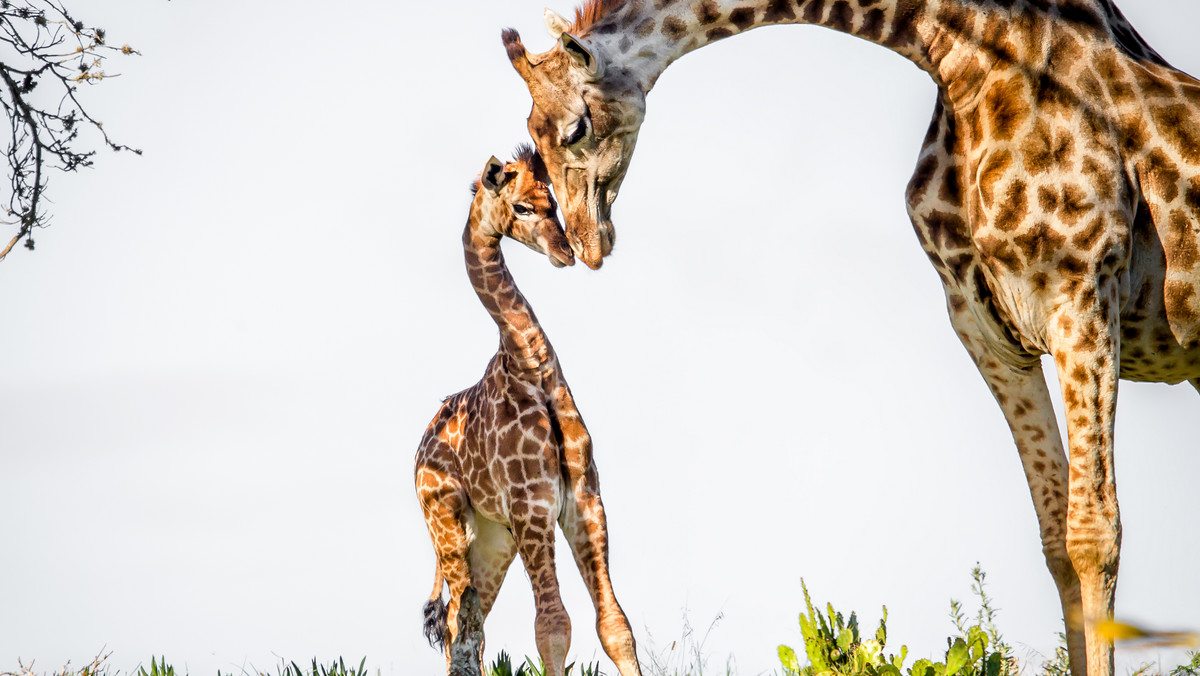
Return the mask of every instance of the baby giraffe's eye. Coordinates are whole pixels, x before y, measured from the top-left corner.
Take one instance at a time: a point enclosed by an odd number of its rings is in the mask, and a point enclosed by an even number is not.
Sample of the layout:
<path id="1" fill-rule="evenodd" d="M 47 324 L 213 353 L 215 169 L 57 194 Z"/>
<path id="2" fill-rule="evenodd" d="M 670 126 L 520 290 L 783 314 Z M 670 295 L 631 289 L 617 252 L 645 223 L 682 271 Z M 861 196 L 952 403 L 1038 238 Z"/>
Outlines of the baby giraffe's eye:
<path id="1" fill-rule="evenodd" d="M 527 215 L 532 213 L 532 209 L 524 204 L 514 204 L 513 207 L 514 212 L 518 215 Z"/>

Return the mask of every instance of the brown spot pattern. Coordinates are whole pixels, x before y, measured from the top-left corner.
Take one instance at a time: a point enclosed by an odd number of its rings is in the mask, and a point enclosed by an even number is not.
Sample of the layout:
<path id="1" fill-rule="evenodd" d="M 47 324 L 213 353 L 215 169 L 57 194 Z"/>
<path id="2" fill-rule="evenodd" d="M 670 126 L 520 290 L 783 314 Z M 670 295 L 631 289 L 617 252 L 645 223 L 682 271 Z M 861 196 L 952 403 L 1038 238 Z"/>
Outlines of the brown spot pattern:
<path id="1" fill-rule="evenodd" d="M 679 41 L 686 33 L 686 25 L 679 17 L 670 16 L 663 20 L 661 30 L 662 34 L 672 41 Z"/>

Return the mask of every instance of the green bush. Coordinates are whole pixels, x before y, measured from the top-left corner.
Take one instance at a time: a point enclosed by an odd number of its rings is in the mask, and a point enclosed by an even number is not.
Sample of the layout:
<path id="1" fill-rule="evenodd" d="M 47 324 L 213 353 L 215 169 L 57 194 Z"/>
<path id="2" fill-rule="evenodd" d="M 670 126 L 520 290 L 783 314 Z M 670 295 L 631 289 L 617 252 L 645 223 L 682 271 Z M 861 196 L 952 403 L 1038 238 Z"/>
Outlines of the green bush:
<path id="1" fill-rule="evenodd" d="M 898 654 L 887 654 L 886 605 L 879 626 L 871 638 L 862 638 L 856 614 L 852 612 L 848 620 L 829 603 L 824 613 L 814 608 L 807 587 L 801 580 L 807 612 L 800 614 L 799 621 L 804 642 L 804 653 L 810 664 L 802 667 L 797 652 L 789 646 L 780 645 L 777 652 L 786 676 L 1015 676 L 1016 670 L 1010 649 L 1003 641 L 994 624 L 994 611 L 984 589 L 984 573 L 977 567 L 973 572 L 975 593 L 981 597 L 981 608 L 975 624 L 967 625 L 959 604 L 952 601 L 951 615 L 960 634 L 947 639 L 947 650 L 940 662 L 919 658 L 906 671 L 904 664 L 908 649 L 902 645 Z"/>

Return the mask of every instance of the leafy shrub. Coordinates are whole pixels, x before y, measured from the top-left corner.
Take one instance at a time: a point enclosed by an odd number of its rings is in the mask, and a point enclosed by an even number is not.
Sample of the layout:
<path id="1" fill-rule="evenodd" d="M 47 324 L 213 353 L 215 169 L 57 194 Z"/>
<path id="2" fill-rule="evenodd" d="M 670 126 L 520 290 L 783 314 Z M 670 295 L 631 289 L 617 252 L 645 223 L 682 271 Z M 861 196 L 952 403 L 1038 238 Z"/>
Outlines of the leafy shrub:
<path id="1" fill-rule="evenodd" d="M 952 602 L 952 614 L 960 635 L 947 639 L 947 650 L 941 662 L 920 658 L 905 671 L 904 664 L 908 649 L 902 645 L 898 655 L 887 654 L 886 605 L 879 626 L 872 638 L 863 639 L 855 612 L 851 613 L 848 620 L 829 603 L 824 613 L 814 608 L 806 585 L 802 582 L 807 612 L 800 614 L 799 621 L 809 665 L 801 667 L 796 651 L 785 645 L 779 646 L 778 653 L 785 676 L 1016 676 L 1015 661 L 1010 657 L 1011 650 L 1003 641 L 993 622 L 995 614 L 983 588 L 984 574 L 976 567 L 974 592 L 983 600 L 977 623 L 967 627 L 959 604 Z"/>

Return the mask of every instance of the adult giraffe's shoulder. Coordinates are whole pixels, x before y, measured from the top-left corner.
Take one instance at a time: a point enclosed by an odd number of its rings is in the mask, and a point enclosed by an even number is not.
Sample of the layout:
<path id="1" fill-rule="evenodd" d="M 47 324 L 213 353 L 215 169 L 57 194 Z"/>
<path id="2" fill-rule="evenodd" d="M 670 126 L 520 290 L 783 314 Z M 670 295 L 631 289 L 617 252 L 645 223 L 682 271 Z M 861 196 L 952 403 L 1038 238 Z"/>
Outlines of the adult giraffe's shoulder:
<path id="1" fill-rule="evenodd" d="M 609 213 L 636 144 L 648 93 L 667 66 L 693 49 L 761 26 L 794 23 L 817 24 L 875 42 L 907 58 L 931 77 L 939 89 L 934 114 L 905 197 L 918 238 L 943 282 L 951 322 L 1005 414 L 1020 454 L 1040 524 L 1046 560 L 1061 596 L 1073 673 L 1106 676 L 1113 670 L 1112 648 L 1090 622 L 1112 612 L 1121 533 L 1113 472 L 1113 426 L 1118 378 L 1191 383 L 1200 389 L 1200 83 L 1169 65 L 1143 40 L 1110 0 L 592 0 L 570 22 L 549 11 L 545 22 L 558 43 L 544 54 L 528 55 L 515 31 L 502 34 L 508 55 L 534 97 L 528 124 L 561 201 L 569 240 L 578 257 L 594 269 L 611 250 L 615 235 Z M 1053 355 L 1069 426 L 1066 452 L 1038 358 Z"/>

